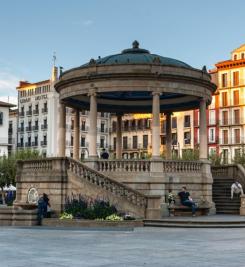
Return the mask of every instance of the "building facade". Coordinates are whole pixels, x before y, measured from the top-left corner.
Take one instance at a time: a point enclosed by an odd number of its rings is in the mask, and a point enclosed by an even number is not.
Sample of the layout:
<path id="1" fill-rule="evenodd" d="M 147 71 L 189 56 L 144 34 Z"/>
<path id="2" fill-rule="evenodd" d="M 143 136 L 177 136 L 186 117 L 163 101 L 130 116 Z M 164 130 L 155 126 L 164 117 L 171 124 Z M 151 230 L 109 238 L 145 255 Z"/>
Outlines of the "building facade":
<path id="1" fill-rule="evenodd" d="M 150 158 L 152 152 L 152 114 L 125 114 L 122 118 L 122 155 L 124 159 Z M 194 145 L 193 111 L 187 111 L 183 112 L 176 112 L 172 114 L 171 124 L 172 140 L 172 157 L 177 159 L 181 157 L 190 150 L 193 151 Z M 116 116 L 111 115 L 110 140 L 110 152 L 115 158 L 117 139 L 116 141 L 117 121 Z M 166 119 L 163 113 L 160 116 L 160 128 L 161 146 L 160 150 L 163 157 L 165 156 L 166 144 Z"/>
<path id="2" fill-rule="evenodd" d="M 14 105 L 4 102 L 0 101 L 0 157 L 3 156 L 8 156 L 9 150 L 9 145 L 10 147 L 8 135 L 9 123 L 9 116 L 10 108 L 13 107 L 14 107 Z"/>
<path id="3" fill-rule="evenodd" d="M 215 65 L 217 69 L 217 79 L 219 98 L 219 147 L 221 155 L 222 155 L 223 163 L 231 163 L 235 157 L 241 153 L 241 149 L 243 149 L 245 141 L 245 137 L 244 133 L 245 129 L 245 81 L 245 45 L 243 45 L 231 52 L 231 59 L 219 62 Z"/>
<path id="4" fill-rule="evenodd" d="M 20 149 L 28 148 L 38 150 L 42 155 L 50 157 L 57 156 L 58 154 L 58 138 L 59 110 L 60 106 L 59 101 L 59 94 L 55 91 L 54 84 L 57 80 L 58 76 L 58 71 L 56 67 L 53 67 L 51 79 L 38 82 L 37 83 L 21 82 L 17 88 L 18 92 L 18 110 L 17 129 L 16 139 L 18 140 L 17 144 L 17 148 Z M 109 118 L 109 113 L 101 113 L 98 117 L 98 122 L 100 135 L 98 137 L 97 144 L 97 150 L 99 155 L 102 148 L 108 148 Z M 66 156 L 73 156 L 74 125 L 74 113 L 71 108 L 67 108 L 66 117 Z M 80 157 L 84 158 L 88 157 L 88 145 L 87 134 L 89 126 L 88 119 L 88 112 L 80 112 L 80 125 L 81 129 L 80 144 Z M 10 129 L 14 129 L 13 125 Z"/>

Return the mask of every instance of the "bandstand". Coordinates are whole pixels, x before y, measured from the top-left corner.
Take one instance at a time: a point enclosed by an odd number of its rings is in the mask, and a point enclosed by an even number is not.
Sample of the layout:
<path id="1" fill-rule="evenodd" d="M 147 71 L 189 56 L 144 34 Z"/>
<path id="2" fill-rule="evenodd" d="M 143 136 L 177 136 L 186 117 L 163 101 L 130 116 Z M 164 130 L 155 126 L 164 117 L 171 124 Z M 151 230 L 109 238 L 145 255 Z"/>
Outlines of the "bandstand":
<path id="1" fill-rule="evenodd" d="M 214 211 L 212 199 L 212 177 L 208 160 L 207 143 L 206 108 L 211 102 L 212 94 L 217 87 L 211 82 L 211 78 L 205 67 L 200 71 L 181 61 L 150 53 L 148 50 L 140 48 L 138 42 L 134 41 L 131 48 L 123 50 L 122 53 L 96 59 L 91 59 L 88 63 L 62 73 L 55 87 L 60 96 L 61 105 L 60 110 L 59 137 L 59 157 L 65 157 L 65 130 L 66 106 L 73 108 L 75 112 L 73 158 L 79 161 L 79 138 L 80 134 L 79 115 L 80 110 L 89 110 L 90 125 L 89 130 L 89 157 L 87 165 L 147 195 L 154 195 L 158 194 L 164 197 L 170 188 L 177 191 L 184 183 L 188 186 L 198 200 L 211 205 Z M 200 135 L 200 150 L 199 161 L 192 162 L 176 161 L 171 160 L 172 137 L 171 130 L 171 113 L 184 110 L 199 109 Z M 152 157 L 150 161 L 122 160 L 122 115 L 126 113 L 152 113 Z M 116 114 L 117 118 L 116 153 L 116 159 L 105 161 L 98 159 L 96 146 L 97 134 L 97 112 L 107 112 Z M 166 158 L 164 161 L 160 156 L 160 113 L 164 113 L 166 120 Z"/>
<path id="2" fill-rule="evenodd" d="M 21 189 L 17 195 L 17 202 L 21 203 L 25 201 L 30 188 L 35 187 L 39 193 L 45 192 L 49 195 L 52 205 L 57 213 L 63 210 L 65 198 L 73 194 L 84 194 L 93 197 L 102 196 L 107 198 L 118 206 L 120 210 L 133 214 L 137 217 L 154 218 L 160 218 L 168 215 L 167 209 L 166 194 L 170 188 L 175 194 L 185 184 L 199 205 L 208 209 L 210 214 L 215 213 L 215 206 L 212 199 L 212 187 L 213 181 L 207 151 L 206 107 L 211 103 L 212 95 L 216 88 L 207 72 L 205 66 L 202 70 L 196 69 L 181 61 L 157 55 L 139 47 L 139 43 L 134 40 L 132 48 L 124 50 L 119 54 L 91 60 L 87 63 L 62 73 L 55 87 L 60 96 L 60 112 L 58 140 L 59 144 L 59 156 L 55 158 L 50 158 L 32 161 L 20 162 L 18 167 L 17 184 Z M 172 137 L 171 132 L 171 113 L 184 110 L 199 109 L 200 139 L 200 153 L 198 161 L 171 160 Z M 126 113 L 152 113 L 152 158 L 148 160 L 128 160 L 122 159 L 122 116 Z M 97 112 L 107 112 L 117 114 L 116 160 L 103 160 L 98 158 L 96 145 L 97 137 Z M 79 149 L 80 129 L 79 112 L 83 110 L 89 110 L 89 158 L 84 162 L 79 161 Z M 75 115 L 74 126 L 74 136 L 73 159 L 65 157 L 66 137 L 66 107 L 72 107 Z M 160 112 L 166 116 L 166 159 L 160 158 Z"/>

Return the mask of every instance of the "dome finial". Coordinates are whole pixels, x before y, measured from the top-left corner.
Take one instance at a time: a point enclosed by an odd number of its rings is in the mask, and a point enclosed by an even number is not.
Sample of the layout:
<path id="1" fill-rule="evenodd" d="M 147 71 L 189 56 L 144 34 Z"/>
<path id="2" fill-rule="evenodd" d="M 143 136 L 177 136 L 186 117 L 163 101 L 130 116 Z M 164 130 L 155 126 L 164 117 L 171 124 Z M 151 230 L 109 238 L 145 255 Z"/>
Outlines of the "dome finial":
<path id="1" fill-rule="evenodd" d="M 138 49 L 139 47 L 139 43 L 136 39 L 132 44 L 133 49 Z"/>

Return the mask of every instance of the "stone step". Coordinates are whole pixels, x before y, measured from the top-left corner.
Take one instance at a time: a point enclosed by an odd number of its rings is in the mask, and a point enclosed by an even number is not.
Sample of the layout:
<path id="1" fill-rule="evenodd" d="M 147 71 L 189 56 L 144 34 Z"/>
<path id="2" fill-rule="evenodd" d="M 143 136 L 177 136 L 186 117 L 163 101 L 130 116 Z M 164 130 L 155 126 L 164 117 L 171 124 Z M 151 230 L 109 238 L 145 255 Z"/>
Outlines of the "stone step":
<path id="1" fill-rule="evenodd" d="M 152 223 L 147 223 L 143 225 L 146 227 L 165 227 L 182 228 L 245 228 L 245 223 L 243 224 L 211 224 L 213 225 L 207 224 L 192 224 L 168 223 L 160 224 Z"/>

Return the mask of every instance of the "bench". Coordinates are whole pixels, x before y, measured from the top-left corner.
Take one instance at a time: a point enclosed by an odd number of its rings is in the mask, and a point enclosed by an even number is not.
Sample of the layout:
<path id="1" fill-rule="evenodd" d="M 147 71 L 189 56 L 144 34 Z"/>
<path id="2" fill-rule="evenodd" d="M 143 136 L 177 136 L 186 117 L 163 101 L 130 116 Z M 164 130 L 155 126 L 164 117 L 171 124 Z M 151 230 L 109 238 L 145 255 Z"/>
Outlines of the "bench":
<path id="1" fill-rule="evenodd" d="M 180 204 L 181 205 L 175 204 L 170 204 L 168 208 L 169 212 L 169 216 L 179 216 L 188 215 L 186 214 L 191 215 L 192 213 L 191 207 L 184 206 Z M 209 212 L 209 207 L 205 206 L 198 206 L 196 210 L 196 215 L 207 215 Z"/>

